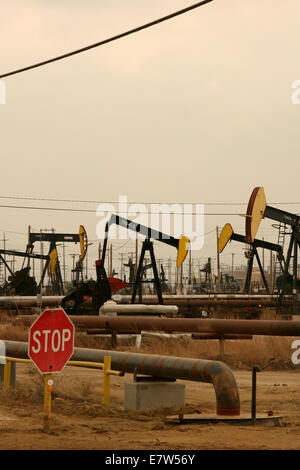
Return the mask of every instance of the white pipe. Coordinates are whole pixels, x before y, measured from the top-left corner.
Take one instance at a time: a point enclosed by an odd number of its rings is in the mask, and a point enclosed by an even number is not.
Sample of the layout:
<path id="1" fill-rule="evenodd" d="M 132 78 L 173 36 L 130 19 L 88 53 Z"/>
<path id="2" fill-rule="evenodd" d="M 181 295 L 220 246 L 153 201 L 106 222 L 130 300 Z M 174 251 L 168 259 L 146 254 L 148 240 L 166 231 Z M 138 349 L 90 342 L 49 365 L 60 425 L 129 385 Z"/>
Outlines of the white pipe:
<path id="1" fill-rule="evenodd" d="M 3 303 L 7 302 L 20 301 L 27 301 L 38 302 L 38 297 L 36 296 L 0 296 L 0 304 Z M 43 303 L 47 301 L 57 301 L 57 302 L 61 301 L 64 297 L 65 296 L 44 296 L 43 294 Z"/>
<path id="2" fill-rule="evenodd" d="M 103 304 L 99 310 L 99 315 L 104 315 L 110 313 L 110 314 L 115 313 L 115 314 L 122 313 L 149 313 L 174 314 L 178 313 L 178 307 L 169 305 L 153 305 L 137 304 L 121 305 L 114 303 L 116 302 L 108 301 Z"/>
<path id="3" fill-rule="evenodd" d="M 152 333 L 144 331 L 141 331 L 141 334 L 137 335 L 136 334 L 135 348 L 139 350 L 142 344 L 143 338 L 146 337 L 154 337 L 170 339 L 170 338 L 174 338 L 178 339 L 185 338 L 191 339 L 192 338 L 192 334 L 184 334 L 186 333 L 181 334 L 177 334 L 157 333 Z"/>

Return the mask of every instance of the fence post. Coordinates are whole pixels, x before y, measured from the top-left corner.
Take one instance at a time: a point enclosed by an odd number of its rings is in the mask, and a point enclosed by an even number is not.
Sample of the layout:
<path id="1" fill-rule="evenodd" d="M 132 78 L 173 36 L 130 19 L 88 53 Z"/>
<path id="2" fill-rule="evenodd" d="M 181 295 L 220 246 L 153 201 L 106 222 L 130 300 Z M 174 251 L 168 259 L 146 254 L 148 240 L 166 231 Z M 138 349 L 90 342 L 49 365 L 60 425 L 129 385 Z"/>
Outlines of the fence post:
<path id="1" fill-rule="evenodd" d="M 103 378 L 103 396 L 102 403 L 107 406 L 109 406 L 110 402 L 110 375 L 109 373 L 111 369 L 111 356 L 104 356 Z"/>
<path id="2" fill-rule="evenodd" d="M 260 367 L 258 365 L 254 365 L 252 371 L 252 396 L 251 415 L 251 419 L 252 425 L 255 425 L 256 423 L 256 373 L 261 371 Z"/>
<path id="3" fill-rule="evenodd" d="M 7 391 L 8 390 L 10 389 L 11 379 L 11 361 L 7 359 L 6 360 L 4 367 L 4 387 Z"/>

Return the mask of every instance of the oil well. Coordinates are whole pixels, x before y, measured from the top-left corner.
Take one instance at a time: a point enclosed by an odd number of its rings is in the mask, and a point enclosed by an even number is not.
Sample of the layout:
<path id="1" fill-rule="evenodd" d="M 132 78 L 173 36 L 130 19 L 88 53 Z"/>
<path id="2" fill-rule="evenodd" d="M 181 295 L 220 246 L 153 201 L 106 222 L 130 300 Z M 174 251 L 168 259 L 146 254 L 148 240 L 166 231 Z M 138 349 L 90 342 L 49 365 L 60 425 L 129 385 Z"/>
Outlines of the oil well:
<path id="1" fill-rule="evenodd" d="M 211 256 L 198 267 L 198 276 L 191 269 L 190 239 L 183 235 L 177 238 L 115 214 L 111 215 L 105 226 L 103 237 L 103 247 L 97 258 L 93 260 L 94 271 L 90 277 L 84 277 L 84 263 L 88 250 L 88 235 L 82 224 L 77 232 L 61 233 L 46 231 L 32 232 L 29 227 L 26 247 L 24 251 L 0 249 L 0 262 L 8 272 L 8 277 L 0 287 L 0 301 L 2 305 L 22 308 L 40 306 L 43 302 L 50 305 L 61 305 L 69 315 L 99 315 L 99 311 L 105 302 L 114 300 L 117 304 L 172 305 L 177 306 L 178 310 L 175 316 L 196 318 L 201 317 L 248 319 L 291 319 L 299 313 L 299 293 L 300 283 L 297 264 L 300 239 L 299 232 L 300 216 L 267 205 L 264 187 L 256 187 L 250 196 L 245 217 L 245 233 L 236 233 L 231 223 L 226 223 L 217 235 L 217 258 L 226 252 L 230 243 L 240 247 L 246 262 L 242 280 L 235 278 L 233 270 L 225 273 L 220 268 L 215 275 Z M 121 275 L 112 269 L 111 254 L 108 249 L 110 231 L 114 225 L 142 236 L 140 253 L 133 263 L 133 255 L 127 261 L 122 257 Z M 66 243 L 78 246 L 76 263 L 71 271 L 72 283 L 63 282 L 61 263 L 57 248 Z M 172 285 L 170 266 L 157 258 L 154 247 L 162 244 L 176 249 L 176 283 Z M 259 229 L 267 219 L 273 221 L 272 227 L 277 243 L 256 237 Z M 259 251 L 269 253 L 274 262 L 268 273 L 264 268 Z M 41 262 L 39 280 L 34 275 L 34 260 Z M 12 269 L 11 257 L 22 260 L 20 268 Z M 253 276 L 259 276 L 259 288 L 254 289 Z M 184 262 L 188 270 L 188 276 L 182 274 Z M 110 262 L 109 273 L 105 266 Z"/>

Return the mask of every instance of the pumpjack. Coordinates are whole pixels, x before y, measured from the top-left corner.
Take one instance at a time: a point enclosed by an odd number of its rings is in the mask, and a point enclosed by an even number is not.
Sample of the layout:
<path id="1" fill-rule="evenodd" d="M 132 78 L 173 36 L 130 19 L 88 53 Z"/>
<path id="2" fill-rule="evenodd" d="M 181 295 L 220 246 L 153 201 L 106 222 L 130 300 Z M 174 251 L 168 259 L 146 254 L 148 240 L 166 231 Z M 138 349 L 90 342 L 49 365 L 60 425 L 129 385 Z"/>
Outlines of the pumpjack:
<path id="1" fill-rule="evenodd" d="M 63 284 L 57 250 L 56 242 L 69 242 L 80 243 L 81 255 L 81 261 L 83 261 L 87 248 L 87 235 L 84 227 L 80 225 L 78 234 L 54 233 L 39 232 L 35 233 L 29 231 L 27 247 L 25 252 L 13 250 L 0 249 L 0 260 L 5 266 L 9 273 L 8 281 L 0 289 L 1 294 L 20 295 L 36 295 L 41 289 L 46 273 L 48 272 L 52 289 L 55 294 L 60 295 L 64 293 Z M 30 272 L 31 268 L 29 264 L 30 259 L 37 259 L 45 261 L 43 271 L 38 285 L 34 276 L 30 276 Z M 23 257 L 22 268 L 14 272 L 7 263 L 5 256 Z M 34 248 L 34 243 L 38 241 L 50 242 L 50 246 L 48 254 L 38 254 L 33 252 Z"/>
<path id="2" fill-rule="evenodd" d="M 247 241 L 246 236 L 239 234 L 235 233 L 230 223 L 224 225 L 218 240 L 218 252 L 221 253 L 229 242 L 233 240 L 241 243 L 249 245 L 249 250 L 245 252 L 245 255 L 248 260 L 247 267 L 247 272 L 244 289 L 245 294 L 250 292 L 251 278 L 252 274 L 254 258 L 256 258 L 257 262 L 261 275 L 263 283 L 265 287 L 267 293 L 270 293 L 270 289 L 258 254 L 257 248 L 261 248 L 272 251 L 276 252 L 283 272 L 284 268 L 284 261 L 283 250 L 282 246 L 272 243 L 263 240 L 255 239 L 251 242 Z"/>
<path id="3" fill-rule="evenodd" d="M 48 255 L 37 254 L 17 251 L 15 250 L 10 250 L 0 249 L 0 259 L 7 269 L 9 273 L 8 280 L 1 288 L 1 295 L 10 295 L 33 296 L 37 294 L 38 290 L 37 284 L 34 276 L 30 276 L 30 266 L 24 267 L 24 262 L 21 269 L 14 272 L 8 264 L 4 256 L 3 255 L 18 257 L 22 257 L 25 261 L 26 258 L 31 259 L 41 259 L 45 260 L 51 264 L 51 270 L 56 269 L 53 265 L 54 260 L 51 261 Z"/>
<path id="4" fill-rule="evenodd" d="M 109 231 L 110 227 L 115 224 L 140 234 L 146 237 L 143 243 L 136 276 L 134 281 L 132 293 L 131 303 L 135 303 L 136 296 L 139 288 L 143 280 L 143 263 L 146 251 L 150 251 L 151 266 L 153 270 L 154 278 L 153 282 L 155 286 L 158 298 L 158 301 L 161 305 L 163 302 L 161 286 L 154 254 L 153 244 L 151 238 L 159 241 L 177 249 L 177 267 L 181 266 L 188 253 L 189 239 L 183 236 L 179 239 L 163 233 L 156 230 L 114 214 L 112 214 L 105 227 L 104 242 L 103 244 L 102 257 L 95 262 L 96 268 L 96 281 L 90 281 L 83 283 L 74 291 L 62 299 L 62 306 L 66 309 L 67 313 L 76 313 L 80 307 L 87 298 L 91 298 L 94 313 L 98 314 L 100 308 L 106 301 L 111 299 L 112 290 L 111 281 L 107 276 L 105 268 L 105 261 Z M 116 284 L 115 289 L 124 287 L 128 285 L 122 281 L 115 279 Z"/>
<path id="5" fill-rule="evenodd" d="M 295 214 L 284 211 L 267 205 L 266 199 L 263 187 L 255 187 L 252 193 L 248 203 L 246 218 L 246 241 L 253 244 L 262 219 L 265 218 L 270 219 L 279 223 L 279 236 L 283 233 L 290 236 L 284 267 L 278 292 L 278 311 L 281 307 L 290 281 L 292 281 L 293 306 L 295 313 L 297 306 L 297 290 L 299 282 L 297 274 L 297 268 L 298 250 L 300 246 L 300 216 Z M 289 273 L 289 268 L 292 263 L 292 273 Z"/>
<path id="6" fill-rule="evenodd" d="M 38 287 L 39 292 L 43 284 L 46 273 L 50 270 L 50 277 L 52 282 L 55 286 L 56 293 L 59 295 L 64 295 L 64 289 L 57 249 L 57 243 L 64 242 L 71 242 L 76 244 L 79 243 L 81 252 L 80 259 L 82 263 L 88 247 L 87 234 L 83 225 L 80 225 L 78 234 L 71 233 L 39 232 L 29 232 L 28 237 L 28 243 L 26 249 L 26 255 L 28 258 L 32 257 L 35 242 L 50 242 L 49 251 L 47 257 L 41 259 L 46 259 L 46 260 Z"/>

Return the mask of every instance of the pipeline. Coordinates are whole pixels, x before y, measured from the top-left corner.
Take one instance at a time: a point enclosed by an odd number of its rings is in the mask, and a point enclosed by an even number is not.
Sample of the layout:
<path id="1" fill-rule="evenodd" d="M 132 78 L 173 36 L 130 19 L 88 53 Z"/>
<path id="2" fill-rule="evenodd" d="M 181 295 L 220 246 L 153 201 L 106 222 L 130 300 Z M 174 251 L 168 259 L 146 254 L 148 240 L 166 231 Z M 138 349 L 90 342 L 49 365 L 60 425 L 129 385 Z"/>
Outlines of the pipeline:
<path id="1" fill-rule="evenodd" d="M 0 306 L 3 308 L 12 308 L 21 307 L 19 308 L 26 307 L 38 307 L 41 303 L 46 306 L 56 306 L 61 304 L 62 296 L 42 296 L 42 300 L 37 296 L 0 296 Z"/>
<path id="2" fill-rule="evenodd" d="M 80 348 L 75 348 L 75 351 L 70 360 L 75 361 L 104 362 L 104 356 L 111 356 L 111 369 L 126 373 L 143 374 L 163 379 L 177 379 L 211 383 L 214 387 L 216 398 L 216 413 L 220 416 L 240 416 L 240 404 L 239 393 L 235 378 L 231 370 L 227 365 L 220 361 L 216 361 L 154 355 L 147 355 L 139 353 L 118 352 L 114 351 Z M 15 341 L 4 341 L 6 349 L 6 355 L 11 357 L 24 358 L 28 358 L 28 343 Z"/>
<path id="3" fill-rule="evenodd" d="M 99 314 L 104 315 L 109 313 L 126 314 L 136 314 L 145 313 L 149 314 L 153 313 L 166 314 L 178 314 L 178 307 L 174 305 L 175 306 L 157 305 L 132 304 L 126 305 L 120 305 L 110 301 L 104 303 L 100 309 Z"/>
<path id="4" fill-rule="evenodd" d="M 184 299 L 182 300 L 205 299 L 258 299 L 266 299 L 277 298 L 276 295 L 268 294 L 237 294 L 231 293 L 227 294 L 223 293 L 211 293 L 207 294 L 164 294 L 162 298 L 168 300 L 173 299 L 177 300 Z M 111 299 L 121 303 L 131 303 L 131 295 L 126 295 L 114 294 Z M 157 301 L 157 297 L 155 295 L 143 294 L 143 300 L 152 300 Z M 287 295 L 288 298 L 293 296 Z"/>
<path id="5" fill-rule="evenodd" d="M 122 316 L 113 317 L 103 316 L 68 316 L 77 328 L 116 330 L 125 331 L 135 330 L 175 332 L 196 333 L 240 334 L 253 335 L 286 336 L 300 336 L 300 321 L 284 320 L 243 320 L 221 319 L 200 319 L 186 318 L 148 317 L 130 316 L 126 317 Z M 16 318 L 15 322 L 23 322 L 30 325 L 37 317 L 36 315 L 21 315 Z"/>
<path id="6" fill-rule="evenodd" d="M 277 296 L 258 294 L 251 295 L 245 294 L 215 294 L 187 295 L 163 295 L 164 306 L 176 306 L 185 305 L 198 306 L 231 305 L 238 307 L 249 305 L 277 306 Z M 8 308 L 23 307 L 31 307 L 40 306 L 41 301 L 44 306 L 50 306 L 61 305 L 61 301 L 65 297 L 61 296 L 42 296 L 42 300 L 37 296 L 0 296 L 0 306 Z M 131 296 L 125 295 L 114 295 L 112 298 L 119 304 L 130 304 L 131 300 Z M 156 296 L 150 295 L 143 295 L 143 304 L 153 304 L 153 302 L 158 302 Z M 292 296 L 286 294 L 285 298 L 287 302 L 291 301 Z M 86 301 L 86 304 L 90 305 L 91 301 Z"/>
<path id="7" fill-rule="evenodd" d="M 245 295 L 241 295 L 237 297 L 230 295 L 215 294 L 217 295 L 181 295 L 183 296 L 175 295 L 167 295 L 163 297 L 164 305 L 169 306 L 177 305 L 178 307 L 183 306 L 197 307 L 232 306 L 237 308 L 241 307 L 253 306 L 276 307 L 278 303 L 277 297 L 269 295 L 262 296 L 260 295 L 253 296 Z M 123 305 L 130 304 L 130 299 L 125 296 L 119 296 L 115 295 L 113 299 L 119 303 L 117 304 Z M 155 296 L 145 295 L 143 298 L 143 304 L 152 304 L 156 301 Z M 289 296 L 285 296 L 285 304 L 291 304 L 292 300 Z"/>

